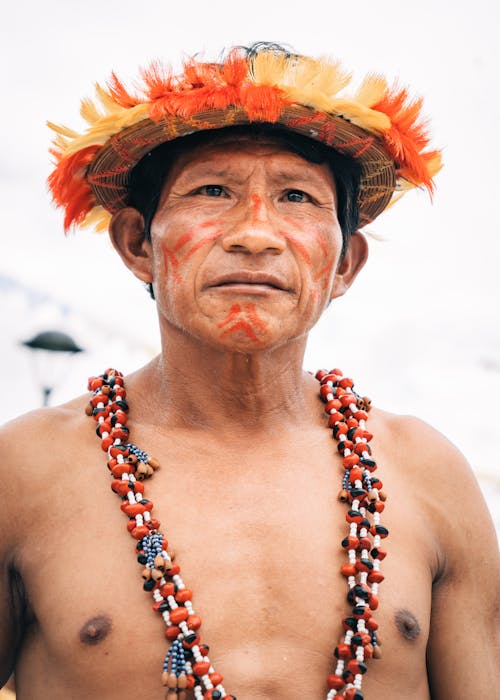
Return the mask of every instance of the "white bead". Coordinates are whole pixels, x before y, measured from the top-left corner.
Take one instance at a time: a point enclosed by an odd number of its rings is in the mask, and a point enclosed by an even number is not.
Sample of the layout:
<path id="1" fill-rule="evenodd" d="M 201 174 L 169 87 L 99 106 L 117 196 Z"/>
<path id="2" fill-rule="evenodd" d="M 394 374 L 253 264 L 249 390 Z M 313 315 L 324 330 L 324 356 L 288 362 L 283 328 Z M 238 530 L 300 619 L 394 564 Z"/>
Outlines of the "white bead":
<path id="1" fill-rule="evenodd" d="M 135 496 L 134 492 L 130 491 L 128 491 L 127 496 L 128 499 L 130 504 L 134 504 L 136 503 Z"/>
<path id="2" fill-rule="evenodd" d="M 368 572 L 364 571 L 360 572 L 360 583 L 362 584 L 366 584 L 367 582 Z"/>
<path id="3" fill-rule="evenodd" d="M 170 619 L 168 611 L 164 611 L 162 614 L 162 616 L 164 620 L 167 625 L 170 625 Z"/>
<path id="4" fill-rule="evenodd" d="M 169 606 L 172 610 L 177 608 L 178 606 L 177 602 L 176 602 L 174 597 L 171 595 L 170 594 L 167 598 L 167 599 Z"/>
<path id="5" fill-rule="evenodd" d="M 213 689 L 214 686 L 213 685 L 208 675 L 206 674 L 202 676 L 201 679 L 204 684 L 206 689 L 208 690 Z"/>
<path id="6" fill-rule="evenodd" d="M 145 522 L 149 522 L 151 519 L 151 515 L 149 511 L 145 511 L 143 515 L 144 519 Z"/>

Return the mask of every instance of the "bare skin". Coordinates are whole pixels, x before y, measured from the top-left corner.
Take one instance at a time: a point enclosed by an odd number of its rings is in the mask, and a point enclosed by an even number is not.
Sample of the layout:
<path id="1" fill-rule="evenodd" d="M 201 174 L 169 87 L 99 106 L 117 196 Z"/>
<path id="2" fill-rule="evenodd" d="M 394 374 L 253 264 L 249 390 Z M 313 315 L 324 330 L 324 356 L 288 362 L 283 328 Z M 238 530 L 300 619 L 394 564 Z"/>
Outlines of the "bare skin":
<path id="1" fill-rule="evenodd" d="M 326 424 L 315 380 L 301 369 L 307 334 L 329 302 L 346 291 L 367 257 L 363 237 L 355 235 L 345 259 L 340 260 L 341 236 L 336 217 L 334 181 L 325 166 L 313 165 L 273 144 L 240 142 L 204 148 L 180 158 L 166 182 L 149 244 L 143 240 L 141 216 L 129 208 L 116 216 L 110 233 L 121 256 L 137 277 L 154 285 L 163 342 L 162 355 L 126 380 L 131 440 L 158 458 L 163 466 L 145 486 L 190 588 L 213 665 L 224 677 L 224 686 L 241 700 L 325 698 L 325 677 L 333 671 L 332 650 L 340 638 L 340 620 L 348 611 L 345 580 L 338 572 L 346 557 L 339 544 L 346 532 L 345 506 L 337 501 L 342 464 Z M 161 619 L 152 612 L 117 496 L 111 492 L 109 475 L 92 420 L 84 415 L 87 395 L 58 408 L 36 412 L 11 423 L 3 432 L 2 584 L 0 640 L 3 683 L 15 665 L 19 700 L 161 697 L 160 674 L 166 647 Z M 390 531 L 378 612 L 384 658 L 371 661 L 362 687 L 368 700 L 489 697 L 498 683 L 499 571 L 495 535 L 483 500 L 464 458 L 440 435 L 414 418 L 397 417 L 374 408 L 368 418 L 380 475 L 390 496 L 382 519 Z"/>

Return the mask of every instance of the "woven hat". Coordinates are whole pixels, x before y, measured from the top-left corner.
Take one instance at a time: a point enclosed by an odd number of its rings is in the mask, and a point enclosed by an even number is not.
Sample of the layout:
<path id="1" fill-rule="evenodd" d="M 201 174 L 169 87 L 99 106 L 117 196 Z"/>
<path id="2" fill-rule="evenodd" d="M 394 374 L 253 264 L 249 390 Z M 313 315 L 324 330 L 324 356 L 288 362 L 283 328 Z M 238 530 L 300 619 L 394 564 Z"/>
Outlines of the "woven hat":
<path id="1" fill-rule="evenodd" d="M 83 99 L 80 112 L 89 126 L 82 135 L 68 128 L 48 123 L 56 133 L 51 151 L 57 163 L 48 180 L 54 202 L 65 210 L 64 226 L 93 226 L 98 230 L 106 229 L 111 215 L 127 205 L 131 169 L 150 151 L 161 144 L 197 132 L 249 124 L 270 124 L 304 135 L 358 161 L 362 171 L 359 196 L 360 227 L 373 221 L 391 202 L 409 189 L 423 186 L 432 194 L 434 176 L 441 166 L 440 152 L 430 149 L 426 126 L 421 117 L 422 99 L 410 99 L 406 88 L 390 87 L 381 75 L 368 75 L 353 94 L 346 92 L 352 78 L 338 62 L 330 59 L 317 59 L 289 53 L 277 45 L 258 44 L 248 49 L 232 49 L 217 63 L 187 60 L 182 73 L 176 74 L 156 61 L 141 72 L 141 82 L 132 93 L 113 72 L 106 88 L 96 85 L 97 102 Z"/>

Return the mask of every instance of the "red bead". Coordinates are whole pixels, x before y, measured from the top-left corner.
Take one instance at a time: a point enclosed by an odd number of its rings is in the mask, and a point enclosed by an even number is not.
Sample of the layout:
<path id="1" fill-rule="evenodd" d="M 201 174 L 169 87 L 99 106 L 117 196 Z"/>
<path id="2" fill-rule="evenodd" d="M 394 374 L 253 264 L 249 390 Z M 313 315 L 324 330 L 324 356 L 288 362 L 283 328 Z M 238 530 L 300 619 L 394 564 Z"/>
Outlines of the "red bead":
<path id="1" fill-rule="evenodd" d="M 101 449 L 106 452 L 107 452 L 110 447 L 114 444 L 114 439 L 109 436 L 107 437 L 102 439 L 101 444 Z"/>
<path id="2" fill-rule="evenodd" d="M 367 670 L 366 665 L 362 662 L 355 659 L 351 659 L 347 664 L 348 670 L 354 675 L 360 674 L 364 674 Z"/>
<path id="3" fill-rule="evenodd" d="M 126 513 L 130 517 L 134 517 L 138 515 L 142 515 L 145 511 L 145 506 L 139 503 L 123 503 L 120 507 L 122 511 Z"/>
<path id="4" fill-rule="evenodd" d="M 180 628 L 174 625 L 167 627 L 165 634 L 166 638 L 172 641 L 176 639 L 177 639 L 178 636 L 180 632 Z"/>
<path id="5" fill-rule="evenodd" d="M 328 676 L 327 681 L 328 686 L 330 689 L 334 689 L 339 690 L 343 688 L 345 684 L 343 679 L 340 675 L 332 674 Z"/>
<path id="6" fill-rule="evenodd" d="M 354 453 L 346 456 L 343 459 L 343 465 L 345 469 L 349 468 L 354 467 L 359 463 L 359 459 L 360 459 L 358 455 Z M 362 470 L 360 468 L 358 473 L 357 471 L 356 474 L 359 474 L 359 478 L 361 478 L 362 474 Z"/>
<path id="7" fill-rule="evenodd" d="M 354 564 L 343 564 L 340 570 L 343 576 L 347 577 L 356 575 L 356 565 Z"/>
<path id="8" fill-rule="evenodd" d="M 351 388 L 355 385 L 352 379 L 345 377 L 340 379 L 339 384 L 343 389 Z"/>
<path id="9" fill-rule="evenodd" d="M 370 597 L 369 602 L 369 606 L 371 610 L 375 610 L 378 608 L 379 604 L 379 600 L 377 596 L 373 594 Z"/>
<path id="10" fill-rule="evenodd" d="M 381 583 L 384 579 L 385 578 L 383 574 L 379 571 L 371 571 L 368 575 L 368 581 L 371 583 Z"/>
<path id="11" fill-rule="evenodd" d="M 327 414 L 331 413 L 331 411 L 337 411 L 340 407 L 340 403 L 337 399 L 333 399 L 331 400 L 326 402 L 324 409 Z"/>
<path id="12" fill-rule="evenodd" d="M 202 676 L 207 674 L 209 670 L 210 666 L 210 662 L 202 661 L 198 661 L 200 662 L 196 662 L 193 666 L 193 672 L 198 676 Z"/>
<path id="13" fill-rule="evenodd" d="M 379 626 L 375 619 L 371 616 L 366 622 L 366 627 L 371 631 L 375 631 L 377 630 Z"/>
<path id="14" fill-rule="evenodd" d="M 362 550 L 364 549 L 369 551 L 372 545 L 371 541 L 366 537 L 362 538 L 360 538 L 359 543 L 359 549 Z"/>
<path id="15" fill-rule="evenodd" d="M 333 388 L 326 384 L 320 386 L 320 395 L 323 400 L 326 400 L 328 395 L 332 394 L 333 392 Z M 340 402 L 339 405 L 340 407 Z"/>
<path id="16" fill-rule="evenodd" d="M 175 598 L 178 603 L 184 603 L 187 601 L 192 599 L 192 591 L 186 588 L 181 590 L 180 590 L 175 594 Z"/>
<path id="17" fill-rule="evenodd" d="M 223 682 L 224 677 L 219 673 L 215 672 L 209 674 L 209 677 L 213 685 L 216 686 Z"/>
<path id="18" fill-rule="evenodd" d="M 172 610 L 169 614 L 170 620 L 174 625 L 178 625 L 181 622 L 185 621 L 188 617 L 188 610 L 183 607 L 179 607 Z"/>
<path id="19" fill-rule="evenodd" d="M 349 659 L 351 656 L 351 649 L 350 645 L 345 643 L 340 643 L 342 644 L 337 645 L 334 651 L 334 654 L 337 659 Z"/>
<path id="20" fill-rule="evenodd" d="M 348 424 L 349 429 L 359 427 L 359 423 L 358 422 L 355 418 L 351 417 L 349 417 L 347 421 L 347 426 Z"/>
<path id="21" fill-rule="evenodd" d="M 337 422 L 345 420 L 343 414 L 337 411 L 335 411 L 335 412 L 329 415 L 328 419 L 327 424 L 330 429 L 334 429 L 333 428 Z"/>
<path id="22" fill-rule="evenodd" d="M 173 582 L 167 582 L 160 587 L 159 591 L 161 595 L 165 598 L 166 598 L 171 595 L 175 595 L 175 586 Z"/>
<path id="23" fill-rule="evenodd" d="M 132 529 L 131 533 L 134 538 L 138 540 L 142 539 L 145 535 L 149 534 L 149 529 L 145 526 L 137 526 Z"/>
<path id="24" fill-rule="evenodd" d="M 117 463 L 116 466 L 112 467 L 111 472 L 115 478 L 119 478 L 123 474 L 134 473 L 135 469 L 132 464 L 126 463 Z"/>
<path id="25" fill-rule="evenodd" d="M 111 489 L 116 493 L 121 496 L 126 496 L 129 490 L 131 490 L 129 486 L 127 481 L 123 481 L 122 479 L 114 479 L 111 483 Z"/>
<path id="26" fill-rule="evenodd" d="M 201 619 L 198 615 L 194 614 L 189 616 L 187 619 L 187 624 L 188 628 L 192 630 L 196 630 L 200 628 L 202 623 Z"/>

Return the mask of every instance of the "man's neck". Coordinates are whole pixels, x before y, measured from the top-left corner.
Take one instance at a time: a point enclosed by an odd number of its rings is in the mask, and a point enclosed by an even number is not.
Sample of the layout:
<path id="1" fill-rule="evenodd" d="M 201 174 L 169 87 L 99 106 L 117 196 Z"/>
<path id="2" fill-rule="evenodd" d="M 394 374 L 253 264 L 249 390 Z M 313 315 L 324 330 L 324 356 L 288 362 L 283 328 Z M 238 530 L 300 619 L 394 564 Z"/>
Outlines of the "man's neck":
<path id="1" fill-rule="evenodd" d="M 205 345 L 181 332 L 169 333 L 168 341 L 164 339 L 162 352 L 146 369 L 143 379 L 144 402 L 155 407 L 155 423 L 183 427 L 197 427 L 220 432 L 236 431 L 240 433 L 260 431 L 271 432 L 283 426 L 283 419 L 286 414 L 288 424 L 300 424 L 317 410 L 316 402 L 311 400 L 315 393 L 310 388 L 315 382 L 302 368 L 306 338 L 296 339 L 281 347 L 249 354 L 231 352 Z"/>

